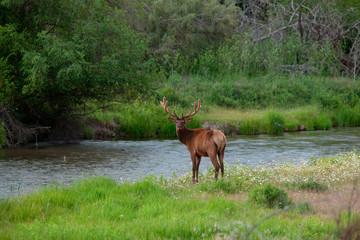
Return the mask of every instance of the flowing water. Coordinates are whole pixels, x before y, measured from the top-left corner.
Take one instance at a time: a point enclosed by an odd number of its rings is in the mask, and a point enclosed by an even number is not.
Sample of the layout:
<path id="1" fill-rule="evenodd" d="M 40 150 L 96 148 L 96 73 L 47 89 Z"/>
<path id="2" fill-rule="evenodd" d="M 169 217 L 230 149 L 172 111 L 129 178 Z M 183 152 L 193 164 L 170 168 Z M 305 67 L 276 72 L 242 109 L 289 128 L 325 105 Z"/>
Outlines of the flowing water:
<path id="1" fill-rule="evenodd" d="M 22 194 L 53 182 L 66 185 L 78 177 L 93 175 L 108 175 L 119 181 L 134 181 L 150 175 L 162 175 L 167 178 L 182 175 L 191 171 L 192 165 L 188 151 L 178 140 L 168 140 L 120 141 L 83 141 L 76 145 L 69 145 L 42 143 L 35 145 L 30 145 L 17 149 L 10 149 L 0 150 L 0 198 L 12 195 Z M 297 164 L 309 158 L 343 153 L 360 148 L 360 128 L 340 128 L 327 131 L 322 131 L 287 133 L 281 136 L 272 136 L 268 135 L 228 137 L 227 147 L 225 153 L 225 164 L 232 166 L 236 164 L 247 166 L 272 166 L 283 163 L 290 162 Z M 213 165 L 208 158 L 202 158 L 200 169 L 201 173 Z"/>

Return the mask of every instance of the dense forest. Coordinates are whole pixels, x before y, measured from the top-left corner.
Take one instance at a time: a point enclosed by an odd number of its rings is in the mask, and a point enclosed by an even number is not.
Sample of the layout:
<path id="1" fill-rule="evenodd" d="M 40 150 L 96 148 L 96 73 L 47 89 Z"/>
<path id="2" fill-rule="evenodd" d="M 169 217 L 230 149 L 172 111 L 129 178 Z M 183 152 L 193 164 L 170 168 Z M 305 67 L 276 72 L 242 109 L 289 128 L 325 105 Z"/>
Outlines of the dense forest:
<path id="1" fill-rule="evenodd" d="M 105 106 L 113 100 L 125 104 L 141 101 L 155 101 L 162 94 L 181 104 L 185 105 L 197 98 L 195 90 L 199 93 L 207 92 L 205 99 L 213 105 L 234 108 L 264 108 L 268 104 L 278 107 L 316 102 L 325 107 L 338 107 L 339 103 L 354 107 L 360 105 L 360 86 L 359 82 L 360 64 L 360 2 L 356 0 L 309 0 L 301 1 L 255 0 L 176 0 L 94 0 L 0 0 L 0 120 L 0 145 L 16 146 L 43 134 L 62 135 L 61 130 L 66 125 L 80 125 L 84 123 L 74 119 L 83 119 L 87 114 Z M 346 85 L 334 79 L 345 79 Z M 317 89 L 329 89 L 320 93 Z M 320 87 L 312 90 L 313 85 Z M 277 87 L 274 91 L 274 80 Z"/>

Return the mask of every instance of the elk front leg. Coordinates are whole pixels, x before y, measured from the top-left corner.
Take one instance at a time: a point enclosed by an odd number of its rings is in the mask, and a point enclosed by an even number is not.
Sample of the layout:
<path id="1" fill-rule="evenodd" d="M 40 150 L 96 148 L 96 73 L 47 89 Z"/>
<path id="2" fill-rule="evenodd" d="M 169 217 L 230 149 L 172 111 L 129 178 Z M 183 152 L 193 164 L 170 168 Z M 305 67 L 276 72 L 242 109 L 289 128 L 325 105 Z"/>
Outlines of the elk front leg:
<path id="1" fill-rule="evenodd" d="M 195 179 L 198 184 L 198 177 L 199 167 L 201 160 L 201 156 L 196 156 L 196 166 Z"/>
<path id="2" fill-rule="evenodd" d="M 196 183 L 196 164 L 197 166 L 196 161 L 196 156 L 195 154 L 191 154 L 192 165 L 193 175 L 193 183 Z"/>

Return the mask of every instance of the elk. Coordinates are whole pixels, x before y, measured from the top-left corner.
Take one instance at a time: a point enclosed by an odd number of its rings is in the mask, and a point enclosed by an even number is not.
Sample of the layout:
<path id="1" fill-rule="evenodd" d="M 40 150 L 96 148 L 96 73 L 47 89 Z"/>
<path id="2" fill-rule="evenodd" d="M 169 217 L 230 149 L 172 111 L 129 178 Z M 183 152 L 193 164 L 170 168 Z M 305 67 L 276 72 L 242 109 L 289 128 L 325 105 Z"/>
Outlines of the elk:
<path id="1" fill-rule="evenodd" d="M 196 106 L 196 102 L 194 102 L 194 110 L 190 110 L 190 112 L 185 115 L 181 112 L 181 118 L 178 117 L 175 112 L 171 113 L 167 104 L 165 96 L 160 103 L 163 107 L 166 113 L 170 115 L 173 118 L 167 118 L 172 122 L 176 123 L 176 131 L 179 141 L 185 145 L 190 153 L 193 169 L 193 183 L 198 183 L 198 174 L 201 157 L 209 157 L 212 163 L 215 168 L 215 179 L 217 182 L 218 176 L 219 168 L 221 168 L 221 175 L 223 178 L 224 172 L 224 162 L 223 162 L 226 143 L 226 137 L 221 131 L 217 130 L 206 130 L 198 128 L 196 129 L 189 129 L 184 125 L 192 121 L 191 117 L 195 115 L 199 111 L 201 107 L 199 98 L 197 108 Z M 217 157 L 218 155 L 219 163 Z"/>

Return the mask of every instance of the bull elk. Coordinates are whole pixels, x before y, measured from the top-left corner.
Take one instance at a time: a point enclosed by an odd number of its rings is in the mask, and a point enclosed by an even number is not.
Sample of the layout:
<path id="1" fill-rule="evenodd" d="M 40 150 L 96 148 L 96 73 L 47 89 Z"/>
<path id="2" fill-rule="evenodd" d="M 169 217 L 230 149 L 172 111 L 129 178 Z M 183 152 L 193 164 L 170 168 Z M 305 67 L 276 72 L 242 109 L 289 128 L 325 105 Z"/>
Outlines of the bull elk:
<path id="1" fill-rule="evenodd" d="M 221 131 L 217 130 L 206 130 L 198 128 L 196 129 L 189 129 L 184 125 L 192 121 L 191 117 L 193 116 L 201 109 L 200 100 L 198 100 L 198 104 L 196 108 L 196 102 L 194 102 L 194 110 L 190 110 L 190 112 L 185 115 L 181 112 L 181 118 L 178 117 L 175 112 L 171 113 L 167 104 L 165 96 L 160 103 L 163 107 L 166 113 L 170 115 L 173 118 L 167 118 L 172 122 L 176 123 L 176 132 L 180 142 L 184 144 L 187 148 L 190 153 L 193 169 L 193 183 L 198 182 L 198 174 L 201 157 L 209 157 L 211 161 L 215 168 L 215 181 L 218 177 L 219 168 L 221 168 L 221 175 L 223 178 L 224 172 L 224 162 L 223 162 L 226 143 L 226 137 Z M 217 157 L 218 155 L 219 163 Z"/>

